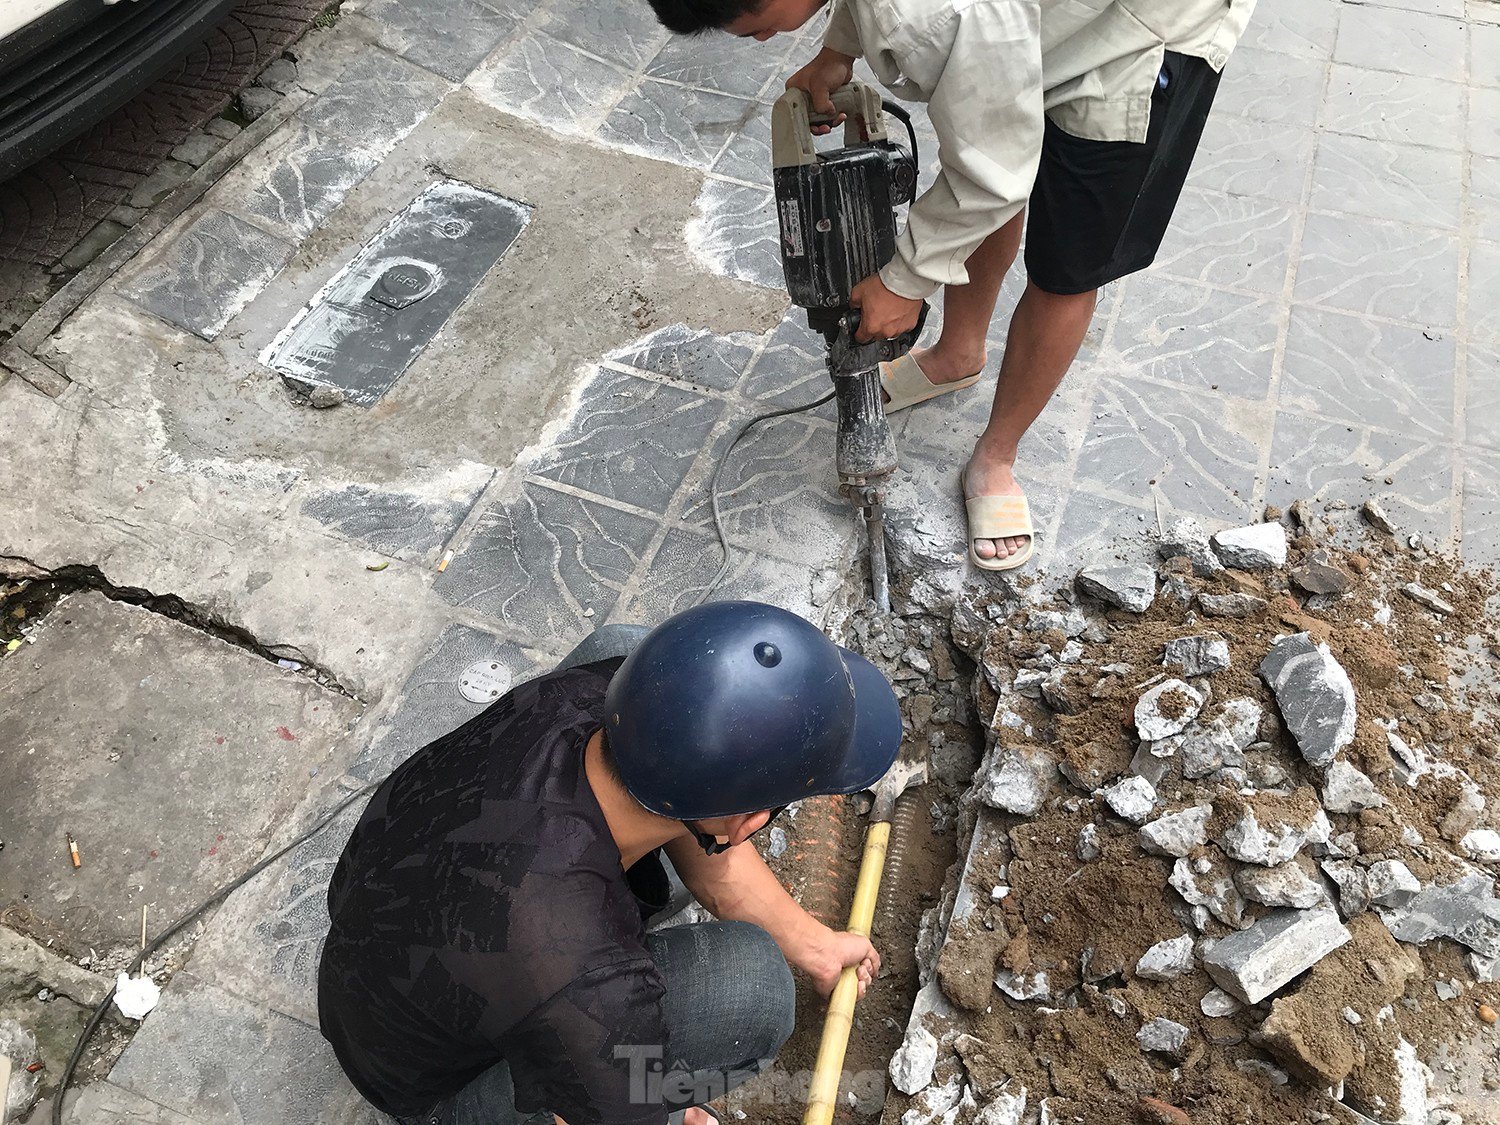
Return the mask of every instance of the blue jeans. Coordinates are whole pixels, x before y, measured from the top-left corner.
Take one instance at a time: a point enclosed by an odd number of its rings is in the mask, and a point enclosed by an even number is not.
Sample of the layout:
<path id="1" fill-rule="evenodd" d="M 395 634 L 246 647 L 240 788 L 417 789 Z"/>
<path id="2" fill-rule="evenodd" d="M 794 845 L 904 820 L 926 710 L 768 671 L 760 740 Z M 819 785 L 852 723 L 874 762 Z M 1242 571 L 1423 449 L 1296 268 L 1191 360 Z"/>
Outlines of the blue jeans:
<path id="1" fill-rule="evenodd" d="M 793 1030 L 795 1011 L 793 978 L 782 954 L 768 934 L 758 926 L 741 922 L 709 922 L 648 932 L 644 940 L 665 981 L 664 1013 L 668 1040 L 660 1052 L 644 1050 L 640 1062 L 631 1061 L 632 1078 L 640 1074 L 647 1104 L 661 1104 L 663 1116 L 676 1109 L 715 1100 L 761 1071 L 773 1059 Z M 405 1125 L 551 1125 L 551 1113 L 523 1115 L 517 1111 L 509 1066 L 502 1062 L 487 1070 L 452 1098 L 420 1117 L 404 1119 Z"/>
<path id="2" fill-rule="evenodd" d="M 649 626 L 622 623 L 602 625 L 581 641 L 556 667 L 560 670 L 617 657 L 627 656 L 650 630 Z"/>

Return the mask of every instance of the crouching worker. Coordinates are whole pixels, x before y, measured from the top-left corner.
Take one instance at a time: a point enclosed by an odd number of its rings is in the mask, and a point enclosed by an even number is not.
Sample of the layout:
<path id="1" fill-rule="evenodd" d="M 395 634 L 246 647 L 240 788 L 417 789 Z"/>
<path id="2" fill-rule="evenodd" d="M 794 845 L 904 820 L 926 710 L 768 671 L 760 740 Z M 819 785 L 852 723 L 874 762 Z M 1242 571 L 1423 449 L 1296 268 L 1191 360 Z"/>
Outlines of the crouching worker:
<path id="1" fill-rule="evenodd" d="M 799 908 L 748 841 L 792 801 L 867 789 L 889 769 L 902 734 L 899 710 L 890 686 L 874 667 L 793 614 L 761 603 L 711 604 L 678 614 L 655 629 L 607 626 L 585 641 L 556 671 L 518 686 L 470 721 L 421 750 L 388 778 L 370 801 L 340 859 L 329 889 L 331 924 L 319 971 L 320 1025 L 351 1081 L 371 1104 L 403 1122 L 442 1125 L 550 1122 L 658 1125 L 683 1108 L 688 1125 L 711 1120 L 700 1106 L 764 1069 L 793 1030 L 795 966 L 826 996 L 846 966 L 857 966 L 861 994 L 879 969 L 879 956 L 866 938 L 832 931 Z M 718 921 L 647 931 L 646 919 L 666 906 L 669 878 L 661 851 L 689 890 Z"/>

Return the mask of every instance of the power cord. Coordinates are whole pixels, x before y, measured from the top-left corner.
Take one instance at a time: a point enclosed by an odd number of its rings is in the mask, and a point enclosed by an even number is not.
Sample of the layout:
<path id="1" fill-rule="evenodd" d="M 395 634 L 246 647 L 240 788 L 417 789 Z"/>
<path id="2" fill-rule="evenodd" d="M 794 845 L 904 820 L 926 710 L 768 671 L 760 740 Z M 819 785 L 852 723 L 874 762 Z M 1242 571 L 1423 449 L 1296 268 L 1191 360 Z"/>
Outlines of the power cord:
<path id="1" fill-rule="evenodd" d="M 174 936 L 264 870 L 326 829 L 337 817 L 357 800 L 373 791 L 382 782 L 372 782 L 350 793 L 321 820 L 297 838 L 258 862 L 179 918 L 147 944 L 126 971 L 131 977 L 139 973 L 145 961 Z M 753 427 L 767 420 L 810 411 L 831 401 L 834 396 L 832 392 L 816 400 L 802 405 L 765 412 L 749 419 L 729 442 L 710 479 L 710 496 L 714 525 L 724 557 L 719 569 L 695 605 L 705 602 L 728 574 L 731 560 L 731 548 L 724 528 L 718 490 L 719 479 L 731 452 Z M 63 1125 L 64 1098 L 88 1043 L 105 1017 L 114 998 L 115 988 L 111 986 L 80 1033 L 58 1085 L 51 1113 L 51 1125 Z"/>

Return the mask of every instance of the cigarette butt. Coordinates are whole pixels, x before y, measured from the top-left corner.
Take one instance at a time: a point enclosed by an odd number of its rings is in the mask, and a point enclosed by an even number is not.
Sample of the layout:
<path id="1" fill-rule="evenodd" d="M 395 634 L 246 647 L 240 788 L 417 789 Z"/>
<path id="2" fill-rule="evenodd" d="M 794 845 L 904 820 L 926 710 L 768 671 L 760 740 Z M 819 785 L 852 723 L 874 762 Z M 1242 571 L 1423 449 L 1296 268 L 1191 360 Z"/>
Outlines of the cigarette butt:
<path id="1" fill-rule="evenodd" d="M 449 549 L 443 556 L 437 567 L 437 572 L 441 574 L 445 571 L 452 560 L 453 556 L 453 551 Z"/>
<path id="2" fill-rule="evenodd" d="M 35 1061 L 27 1065 L 26 1069 L 28 1073 L 35 1073 L 43 1069 L 45 1064 L 40 1061 Z"/>
<path id="3" fill-rule="evenodd" d="M 66 838 L 72 865 L 76 869 L 81 868 L 81 857 L 76 842 L 70 833 L 66 833 Z"/>

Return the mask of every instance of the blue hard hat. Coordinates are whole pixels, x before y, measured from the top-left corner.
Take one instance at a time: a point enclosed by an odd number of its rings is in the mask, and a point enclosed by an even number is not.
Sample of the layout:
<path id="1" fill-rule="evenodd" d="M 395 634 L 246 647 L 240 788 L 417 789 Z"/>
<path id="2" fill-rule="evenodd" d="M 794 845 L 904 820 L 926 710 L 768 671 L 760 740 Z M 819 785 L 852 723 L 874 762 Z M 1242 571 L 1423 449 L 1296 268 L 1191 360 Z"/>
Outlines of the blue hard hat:
<path id="1" fill-rule="evenodd" d="M 649 811 L 677 820 L 695 820 L 772 809 L 813 795 L 853 793 L 870 787 L 890 769 L 903 735 L 898 703 L 886 678 L 866 659 L 836 645 L 808 621 L 786 610 L 754 601 L 714 602 L 676 614 L 646 635 L 613 676 L 606 695 L 605 731 L 625 788 Z"/>

